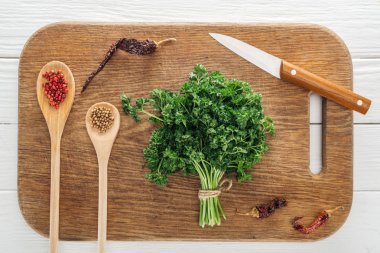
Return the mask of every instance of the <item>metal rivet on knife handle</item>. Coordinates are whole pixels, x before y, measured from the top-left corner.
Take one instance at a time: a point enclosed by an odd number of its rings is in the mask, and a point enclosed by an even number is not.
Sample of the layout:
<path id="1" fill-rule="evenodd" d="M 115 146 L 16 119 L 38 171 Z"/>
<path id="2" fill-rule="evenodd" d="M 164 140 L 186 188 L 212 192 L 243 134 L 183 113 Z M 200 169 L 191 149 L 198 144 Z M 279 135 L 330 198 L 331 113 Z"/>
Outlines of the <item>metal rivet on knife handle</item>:
<path id="1" fill-rule="evenodd" d="M 337 103 L 348 108 L 356 111 L 363 114 L 366 114 L 371 104 L 371 100 L 353 92 L 345 88 L 325 79 L 303 69 L 290 63 L 283 60 L 280 73 L 281 75 L 281 79 L 298 85 L 305 88 L 317 93 L 324 97 Z"/>

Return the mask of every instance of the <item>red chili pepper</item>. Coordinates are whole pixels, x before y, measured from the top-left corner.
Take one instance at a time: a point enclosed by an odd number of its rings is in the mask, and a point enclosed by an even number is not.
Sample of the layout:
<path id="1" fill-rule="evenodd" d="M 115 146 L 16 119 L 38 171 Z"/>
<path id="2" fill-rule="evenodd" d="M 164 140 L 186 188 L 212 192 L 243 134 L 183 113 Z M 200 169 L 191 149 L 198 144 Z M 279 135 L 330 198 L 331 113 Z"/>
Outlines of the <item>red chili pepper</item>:
<path id="1" fill-rule="evenodd" d="M 331 216 L 332 213 L 339 209 L 343 209 L 344 208 L 340 206 L 331 210 L 327 210 L 321 211 L 317 217 L 315 219 L 310 225 L 306 227 L 298 222 L 298 221 L 304 217 L 294 217 L 293 222 L 292 220 L 292 225 L 294 229 L 299 231 L 304 234 L 309 234 L 311 233 L 327 222 Z"/>
<path id="2" fill-rule="evenodd" d="M 121 38 L 114 43 L 113 43 L 109 49 L 101 62 L 96 70 L 92 72 L 86 80 L 82 88 L 81 94 L 85 91 L 90 83 L 97 74 L 102 71 L 102 70 L 115 53 L 117 49 L 119 49 L 134 55 L 146 55 L 154 53 L 160 46 L 168 42 L 172 42 L 177 40 L 175 38 L 171 38 L 167 39 L 157 42 L 150 40 L 139 41 L 135 39 Z"/>
<path id="3" fill-rule="evenodd" d="M 261 204 L 253 208 L 249 212 L 245 213 L 241 213 L 236 210 L 236 214 L 239 215 L 253 216 L 253 217 L 261 219 L 266 218 L 270 216 L 274 213 L 276 209 L 279 209 L 286 206 L 287 205 L 287 201 L 283 198 L 277 198 L 277 197 L 266 203 Z"/>

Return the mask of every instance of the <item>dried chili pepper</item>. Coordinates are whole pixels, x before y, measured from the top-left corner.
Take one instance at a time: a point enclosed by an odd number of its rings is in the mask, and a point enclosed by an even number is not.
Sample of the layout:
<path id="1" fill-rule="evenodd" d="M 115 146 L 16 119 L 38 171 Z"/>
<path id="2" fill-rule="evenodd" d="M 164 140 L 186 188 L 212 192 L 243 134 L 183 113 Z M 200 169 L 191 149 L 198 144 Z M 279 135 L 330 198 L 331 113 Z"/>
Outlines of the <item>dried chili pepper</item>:
<path id="1" fill-rule="evenodd" d="M 293 222 L 292 220 L 292 225 L 294 229 L 299 231 L 304 234 L 309 234 L 311 233 L 327 222 L 329 218 L 330 218 L 332 213 L 339 209 L 343 209 L 342 205 L 337 207 L 331 210 L 325 210 L 321 211 L 317 217 L 315 219 L 310 225 L 306 227 L 298 222 L 298 221 L 304 217 L 294 217 Z"/>
<path id="2" fill-rule="evenodd" d="M 90 83 L 97 74 L 102 71 L 102 70 L 115 53 L 117 49 L 120 49 L 127 52 L 131 54 L 140 55 L 145 55 L 150 54 L 155 52 L 158 47 L 168 42 L 176 41 L 176 39 L 172 38 L 167 39 L 157 42 L 148 39 L 143 41 L 139 41 L 135 39 L 121 38 L 111 45 L 104 58 L 96 70 L 92 72 L 86 80 L 82 88 L 81 94 L 85 91 Z"/>
<path id="3" fill-rule="evenodd" d="M 249 212 L 245 213 L 239 213 L 236 209 L 236 214 L 238 215 L 242 215 L 251 216 L 262 219 L 262 218 L 266 218 L 270 216 L 274 213 L 276 209 L 279 209 L 286 206 L 287 202 L 285 198 L 275 198 L 270 201 L 271 202 L 261 204 L 253 208 Z"/>

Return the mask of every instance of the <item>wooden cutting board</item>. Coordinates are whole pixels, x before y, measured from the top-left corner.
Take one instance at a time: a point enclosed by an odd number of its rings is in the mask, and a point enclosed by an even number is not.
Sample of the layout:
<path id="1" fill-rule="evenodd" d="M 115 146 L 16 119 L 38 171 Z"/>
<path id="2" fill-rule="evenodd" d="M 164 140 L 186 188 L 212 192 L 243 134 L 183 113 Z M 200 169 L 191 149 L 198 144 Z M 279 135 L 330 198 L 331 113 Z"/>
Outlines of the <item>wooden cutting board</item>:
<path id="1" fill-rule="evenodd" d="M 37 232 L 48 236 L 49 226 L 50 145 L 48 130 L 37 102 L 35 87 L 37 76 L 42 66 L 53 60 L 63 61 L 71 68 L 76 81 L 76 97 L 63 134 L 61 151 L 60 239 L 65 240 L 94 240 L 97 236 L 97 218 L 98 168 L 95 152 L 87 133 L 84 119 L 87 109 L 96 102 L 104 101 L 112 103 L 122 112 L 119 96 L 123 91 L 134 98 L 147 95 L 150 90 L 158 87 L 176 90 L 184 82 L 195 64 L 202 63 L 209 70 L 219 70 L 230 78 L 236 78 L 250 82 L 254 90 L 262 93 L 265 113 L 273 117 L 278 134 L 269 140 L 270 150 L 252 171 L 253 181 L 239 184 L 235 182 L 231 190 L 222 194 L 221 201 L 227 216 L 221 226 L 202 229 L 198 226 L 199 203 L 197 197 L 199 182 L 196 177 L 171 176 L 167 187 L 160 188 L 144 179 L 145 168 L 142 153 L 153 128 L 148 123 L 137 124 L 122 113 L 120 132 L 112 152 L 109 164 L 108 217 L 108 240 L 196 240 L 303 241 L 320 239 L 330 235 L 342 225 L 348 216 L 352 201 L 352 112 L 330 101 L 324 101 L 323 125 L 323 172 L 317 176 L 309 173 L 309 91 L 276 79 L 223 47 L 209 36 L 209 32 L 226 34 L 245 41 L 347 88 L 352 88 L 352 65 L 349 53 L 343 42 L 332 32 L 320 26 L 300 24 L 152 24 L 58 23 L 40 29 L 27 42 L 21 56 L 19 68 L 19 107 L 18 188 L 20 208 L 26 220 Z M 166 46 L 150 56 L 133 56 L 119 50 L 102 72 L 95 78 L 86 92 L 79 96 L 81 87 L 89 73 L 96 68 L 111 44 L 122 37 L 159 40 L 170 37 L 177 37 L 177 43 Z M 345 209 L 336 213 L 327 224 L 314 233 L 306 236 L 292 229 L 291 221 L 294 216 L 304 216 L 304 223 L 310 222 L 321 210 L 333 208 L 340 205 Z M 235 210 L 248 211 L 256 205 L 267 201 L 276 196 L 284 196 L 288 201 L 288 207 L 277 211 L 272 217 L 263 220 L 235 215 Z"/>

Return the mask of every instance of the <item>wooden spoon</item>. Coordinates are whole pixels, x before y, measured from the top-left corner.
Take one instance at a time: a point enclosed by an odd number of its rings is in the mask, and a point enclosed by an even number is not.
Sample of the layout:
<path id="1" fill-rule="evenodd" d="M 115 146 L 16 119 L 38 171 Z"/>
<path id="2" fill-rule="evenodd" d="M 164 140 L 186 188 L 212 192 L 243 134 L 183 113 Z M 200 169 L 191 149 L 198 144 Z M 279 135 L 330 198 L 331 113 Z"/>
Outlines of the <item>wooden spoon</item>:
<path id="1" fill-rule="evenodd" d="M 42 68 L 38 76 L 37 83 L 37 96 L 38 102 L 47 124 L 50 135 L 51 143 L 51 173 L 50 196 L 50 229 L 49 233 L 50 237 L 50 253 L 58 253 L 59 227 L 59 203 L 60 181 L 60 146 L 62 133 L 73 103 L 75 94 L 75 83 L 73 75 L 68 66 L 61 62 L 57 61 L 51 61 Z M 68 93 L 64 101 L 60 105 L 59 110 L 49 105 L 49 100 L 44 92 L 44 84 L 47 80 L 42 76 L 45 72 L 52 70 L 56 71 L 61 70 L 64 75 L 65 80 L 68 82 Z"/>
<path id="2" fill-rule="evenodd" d="M 109 159 L 113 144 L 115 140 L 119 130 L 120 124 L 120 115 L 116 107 L 109 103 L 104 102 L 100 102 L 95 104 L 91 106 L 87 112 L 86 117 L 86 125 L 87 131 L 94 146 L 97 156 L 98 160 L 99 172 L 99 183 L 98 206 L 98 253 L 105 253 L 105 248 L 107 228 L 107 168 Z M 112 126 L 106 132 L 100 133 L 98 129 L 92 127 L 91 122 L 91 113 L 94 107 L 104 107 L 110 109 L 114 119 Z"/>

